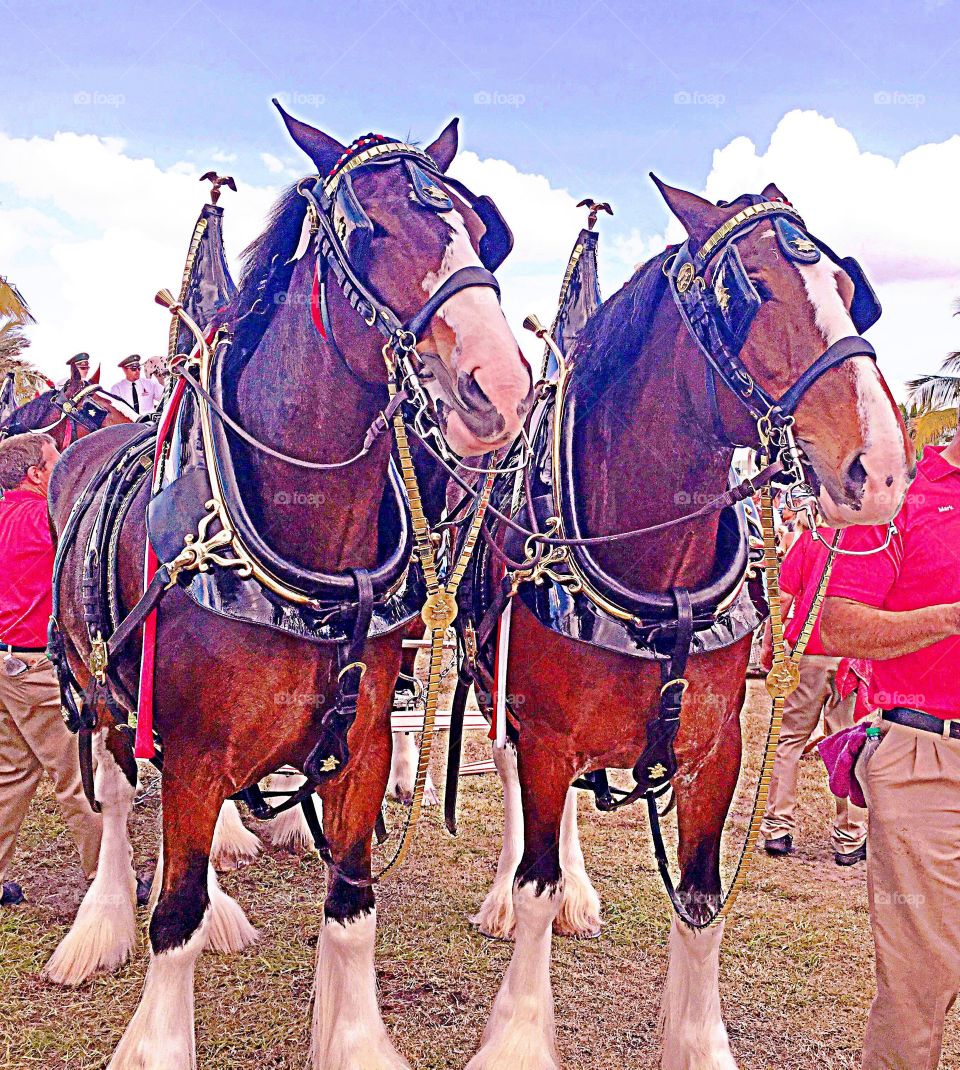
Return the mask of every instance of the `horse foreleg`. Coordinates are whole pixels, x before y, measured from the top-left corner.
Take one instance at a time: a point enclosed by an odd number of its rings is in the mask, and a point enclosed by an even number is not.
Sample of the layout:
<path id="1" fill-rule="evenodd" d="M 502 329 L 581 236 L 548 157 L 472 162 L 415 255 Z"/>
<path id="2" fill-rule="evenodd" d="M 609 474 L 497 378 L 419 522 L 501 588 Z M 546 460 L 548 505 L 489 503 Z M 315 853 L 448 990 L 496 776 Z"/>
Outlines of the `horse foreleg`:
<path id="1" fill-rule="evenodd" d="M 312 1070 L 410 1070 L 409 1064 L 394 1048 L 379 1011 L 374 961 L 376 926 L 375 902 L 372 887 L 358 887 L 349 881 L 365 881 L 371 874 L 371 838 L 388 778 L 387 741 L 374 755 L 355 754 L 344 782 L 324 793 L 325 831 L 336 866 L 331 872 L 321 934 L 318 946 L 312 1028 Z"/>
<path id="2" fill-rule="evenodd" d="M 241 819 L 236 803 L 228 798 L 221 808 L 214 834 L 210 856 L 212 865 L 220 872 L 232 870 L 255 861 L 262 849 L 262 843 L 257 835 L 245 827 Z"/>
<path id="3" fill-rule="evenodd" d="M 736 1070 L 721 1012 L 719 989 L 719 957 L 724 922 L 696 931 L 674 917 L 669 943 L 669 962 L 661 1006 L 660 1023 L 663 1039 L 661 1070 Z M 740 730 L 736 712 L 712 734 L 714 738 L 699 745 L 700 756 L 694 774 L 676 778 L 681 879 L 677 892 L 693 918 L 704 921 L 719 906 L 721 894 L 720 869 L 720 847 L 724 823 L 740 768 Z"/>
<path id="4" fill-rule="evenodd" d="M 469 919 L 483 934 L 498 939 L 510 939 L 514 936 L 515 922 L 513 896 L 514 879 L 524 850 L 523 815 L 517 766 L 517 754 L 514 745 L 509 742 L 503 749 L 493 746 L 493 759 L 503 786 L 504 811 L 503 842 L 493 883 L 478 912 Z"/>
<path id="5" fill-rule="evenodd" d="M 78 985 L 100 970 L 113 971 L 127 960 L 136 942 L 136 880 L 128 831 L 128 818 L 132 808 L 137 782 L 136 763 L 125 740 L 110 728 L 97 733 L 95 743 L 96 757 L 95 794 L 102 807 L 103 830 L 96 874 L 84 897 L 73 925 L 44 968 L 43 977 L 62 985 Z"/>
<path id="6" fill-rule="evenodd" d="M 559 1070 L 561 1064 L 555 1042 L 554 1006 L 550 978 L 550 962 L 553 924 L 560 907 L 563 880 L 559 855 L 560 828 L 570 776 L 567 771 L 544 762 L 527 761 L 521 754 L 520 773 L 523 796 L 525 845 L 514 885 L 515 948 L 491 1012 L 480 1049 L 468 1065 L 467 1070 Z"/>
<path id="7" fill-rule="evenodd" d="M 560 935 L 587 938 L 599 936 L 602 922 L 599 897 L 588 876 L 579 837 L 577 811 L 579 791 L 572 787 L 567 794 L 561 826 L 560 839 L 560 863 L 564 878 L 560 910 L 554 923 L 554 932 Z"/>
<path id="8" fill-rule="evenodd" d="M 151 957 L 140 1002 L 109 1064 L 109 1070 L 194 1070 L 196 1063 L 194 1028 L 194 963 L 207 942 L 212 904 L 208 890 L 209 852 L 217 817 L 225 792 L 202 777 L 203 762 L 175 763 L 168 757 L 164 770 L 162 796 L 164 832 L 162 888 L 150 922 Z"/>

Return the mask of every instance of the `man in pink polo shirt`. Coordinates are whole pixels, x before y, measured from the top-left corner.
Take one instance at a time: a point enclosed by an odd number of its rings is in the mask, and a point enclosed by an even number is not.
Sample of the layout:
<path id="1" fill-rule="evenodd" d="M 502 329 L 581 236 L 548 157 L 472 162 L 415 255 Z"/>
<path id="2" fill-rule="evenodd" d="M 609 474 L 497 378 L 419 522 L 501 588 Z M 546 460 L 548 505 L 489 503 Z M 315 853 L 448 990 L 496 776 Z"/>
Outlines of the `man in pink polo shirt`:
<path id="1" fill-rule="evenodd" d="M 879 551 L 866 556 L 842 556 L 836 562 L 822 613 L 821 634 L 826 652 L 871 660 L 869 705 L 879 711 L 882 740 L 874 751 L 865 750 L 855 770 L 869 808 L 868 896 L 876 956 L 877 993 L 870 1010 L 863 1055 L 863 1070 L 934 1070 L 939 1061 L 945 1017 L 960 993 L 960 433 L 948 447 L 926 449 L 888 545 L 883 550 L 886 529 L 855 527 L 843 532 L 842 549 Z"/>
<path id="2" fill-rule="evenodd" d="M 836 682 L 840 658 L 826 655 L 823 648 L 817 618 L 800 664 L 800 684 L 787 698 L 783 712 L 782 725 L 760 834 L 768 854 L 780 856 L 793 853 L 799 763 L 805 748 L 822 717 L 828 734 L 852 725 L 855 695 L 841 699 Z M 784 616 L 792 609 L 792 613 L 786 621 L 784 637 L 789 649 L 795 647 L 814 600 L 829 552 L 824 542 L 813 538 L 805 513 L 796 513 L 797 536 L 787 552 L 780 570 L 781 611 Z M 831 838 L 836 864 L 852 866 L 866 857 L 866 812 L 846 799 L 837 799 Z M 834 534 L 830 529 L 820 528 L 820 536 L 829 541 Z M 769 624 L 765 639 L 765 651 L 769 651 Z"/>
<path id="3" fill-rule="evenodd" d="M 52 573 L 54 554 L 47 513 L 47 488 L 51 472 L 59 455 L 53 440 L 49 435 L 23 434 L 0 441 L 0 690 L 0 907 L 23 901 L 22 889 L 14 882 L 2 883 L 23 821 L 44 772 L 51 778 L 61 811 L 79 851 L 84 872 L 90 878 L 97 868 L 102 825 L 100 816 L 93 813 L 82 790 L 76 740 L 62 720 L 59 687 L 45 651 L 47 626 L 51 611 Z"/>

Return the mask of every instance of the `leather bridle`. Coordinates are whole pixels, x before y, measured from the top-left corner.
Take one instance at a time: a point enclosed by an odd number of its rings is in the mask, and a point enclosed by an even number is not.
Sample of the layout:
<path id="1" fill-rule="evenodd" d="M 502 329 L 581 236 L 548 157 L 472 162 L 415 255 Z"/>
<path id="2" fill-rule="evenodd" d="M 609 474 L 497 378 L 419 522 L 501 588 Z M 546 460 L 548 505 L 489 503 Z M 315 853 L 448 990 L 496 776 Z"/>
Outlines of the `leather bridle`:
<path id="1" fill-rule="evenodd" d="M 852 357 L 867 356 L 876 361 L 876 351 L 870 342 L 858 335 L 844 337 L 833 343 L 809 366 L 780 398 L 775 399 L 754 379 L 721 327 L 718 316 L 718 296 L 705 281 L 704 275 L 710 263 L 732 243 L 764 218 L 785 218 L 796 224 L 813 245 L 832 256 L 829 249 L 806 232 L 802 216 L 784 201 L 766 201 L 756 195 L 749 205 L 729 219 L 698 247 L 689 238 L 676 252 L 665 268 L 673 297 L 685 325 L 697 344 L 707 363 L 707 390 L 715 434 L 726 445 L 754 447 L 755 443 L 733 442 L 724 428 L 719 412 L 715 381 L 718 376 L 759 426 L 778 437 L 788 433 L 798 406 L 811 387 L 826 373 Z"/>
<path id="2" fill-rule="evenodd" d="M 443 305 L 455 295 L 469 288 L 488 287 L 500 297 L 499 285 L 491 270 L 477 265 L 463 267 L 451 273 L 414 314 L 405 321 L 361 278 L 337 229 L 334 218 L 338 189 L 345 178 L 364 166 L 380 166 L 407 161 L 442 185 L 445 179 L 435 161 L 420 149 L 404 143 L 366 137 L 353 142 L 326 178 L 303 179 L 296 188 L 307 201 L 307 215 L 304 226 L 308 229 L 317 258 L 315 285 L 318 292 L 324 334 L 337 349 L 327 307 L 328 282 L 331 277 L 349 303 L 368 327 L 376 329 L 385 338 L 385 349 L 393 354 L 400 387 L 405 390 L 416 411 L 419 423 L 429 410 L 430 402 L 420 378 L 423 362 L 417 351 L 419 339 Z M 456 191 L 473 205 L 477 200 L 459 183 L 455 183 Z M 417 196 L 417 188 L 411 176 L 411 196 Z"/>

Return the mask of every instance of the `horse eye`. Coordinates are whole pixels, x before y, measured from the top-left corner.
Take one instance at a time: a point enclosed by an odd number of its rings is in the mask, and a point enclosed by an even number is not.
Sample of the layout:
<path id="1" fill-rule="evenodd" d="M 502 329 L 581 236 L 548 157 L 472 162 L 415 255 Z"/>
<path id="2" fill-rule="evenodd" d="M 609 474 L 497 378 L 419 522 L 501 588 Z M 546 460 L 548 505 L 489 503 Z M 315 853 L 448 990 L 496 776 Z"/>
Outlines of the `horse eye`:
<path id="1" fill-rule="evenodd" d="M 381 224 L 374 221 L 371 237 L 377 239 L 384 239 L 390 236 L 389 232 Z"/>
<path id="2" fill-rule="evenodd" d="M 772 299 L 774 295 L 767 285 L 762 280 L 751 277 L 751 281 L 758 295 L 762 301 L 766 301 Z"/>

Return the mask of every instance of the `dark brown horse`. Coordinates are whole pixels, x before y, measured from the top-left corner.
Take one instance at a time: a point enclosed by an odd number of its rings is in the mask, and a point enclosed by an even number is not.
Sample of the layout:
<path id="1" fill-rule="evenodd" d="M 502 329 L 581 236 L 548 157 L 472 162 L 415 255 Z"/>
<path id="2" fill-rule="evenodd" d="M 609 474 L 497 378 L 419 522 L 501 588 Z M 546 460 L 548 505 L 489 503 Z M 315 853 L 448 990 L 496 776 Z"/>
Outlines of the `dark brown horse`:
<path id="1" fill-rule="evenodd" d="M 572 423 L 554 460 L 571 478 L 552 472 L 580 517 L 580 536 L 624 532 L 683 517 L 697 504 L 722 496 L 728 487 L 734 444 L 758 446 L 756 417 L 709 366 L 670 292 L 672 287 L 702 286 L 720 316 L 753 287 L 757 308 L 739 356 L 746 376 L 736 382 L 743 395 L 781 397 L 800 380 L 803 386 L 792 429 L 807 461 L 822 514 L 831 526 L 885 522 L 896 514 L 911 476 L 913 453 L 898 411 L 876 364 L 864 354 L 807 372 L 836 341 L 857 336 L 864 291 L 854 292 L 854 268 L 817 249 L 772 185 L 761 195 L 718 207 L 690 193 L 662 186 L 664 198 L 685 229 L 695 258 L 729 220 L 739 220 L 716 241 L 735 245 L 746 279 L 733 280 L 734 260 L 702 255 L 684 281 L 670 249 L 645 265 L 592 319 L 576 345 L 565 390 Z M 508 903 L 502 879 L 476 919 L 488 931 L 515 929 L 516 947 L 471 1070 L 558 1070 L 550 966 L 551 929 L 565 896 L 564 825 L 571 821 L 570 783 L 581 774 L 607 767 L 632 769 L 647 745 L 646 727 L 660 708 L 662 680 L 657 663 L 557 634 L 517 597 L 513 606 L 507 685 L 517 723 L 515 761 L 524 826 L 516 854 L 500 861 L 503 874 L 515 874 Z M 673 779 L 679 825 L 679 900 L 698 926 L 720 905 L 720 839 L 740 768 L 742 709 L 750 634 L 728 646 L 689 657 L 676 752 L 679 768 Z M 735 1066 L 720 1013 L 717 973 L 722 924 L 701 931 L 674 920 L 663 1008 L 663 1066 L 669 1070 L 730 1070 Z M 702 589 L 716 570 L 720 515 L 716 512 L 669 530 L 589 548 L 601 570 L 631 592 Z M 581 874 L 575 893 L 590 916 Z M 761 201 L 769 206 L 752 215 L 738 215 Z M 848 349 L 866 353 L 859 339 Z"/>
<path id="2" fill-rule="evenodd" d="M 218 811 L 224 798 L 286 764 L 302 769 L 318 740 L 320 721 L 338 692 L 337 665 L 331 650 L 286 633 L 204 612 L 176 587 L 159 604 L 154 724 L 163 742 L 163 881 L 150 924 L 151 958 L 142 1000 L 111 1061 L 112 1070 L 169 1070 L 194 1066 L 193 965 L 212 929 L 229 930 L 221 943 L 238 947 L 253 936 L 238 908 L 210 883 L 208 857 Z M 319 247 L 301 243 L 309 213 L 303 182 L 280 201 L 267 232 L 250 248 L 241 289 L 221 320 L 241 331 L 266 309 L 262 338 L 229 375 L 230 417 L 272 451 L 330 465 L 355 456 L 387 399 L 383 339 L 358 314 L 338 285 L 329 285 L 322 332 L 313 294 Z M 334 861 L 319 942 L 311 1065 L 324 1068 L 407 1067 L 391 1044 L 378 1012 L 373 964 L 375 919 L 373 890 L 364 884 L 371 871 L 371 834 L 383 799 L 390 759 L 389 711 L 401 657 L 401 630 L 367 641 L 357 716 L 349 732 L 350 761 L 320 787 L 327 841 Z M 413 149 L 351 169 L 337 229 L 346 261 L 369 291 L 405 323 L 461 269 L 487 263 L 483 203 L 443 176 L 458 148 L 454 120 L 420 158 Z M 376 566 L 391 444 L 384 435 L 350 467 L 321 471 L 298 468 L 252 447 L 238 452 L 239 491 L 271 551 L 300 568 L 331 574 Z M 531 377 L 488 282 L 452 292 L 418 333 L 418 353 L 431 372 L 428 388 L 447 443 L 460 454 L 480 454 L 513 440 L 530 405 Z M 105 815 L 104 882 L 89 893 L 129 906 L 129 849 L 122 832 L 136 774 L 123 736 L 108 728 L 101 749 L 96 791 Z M 64 454 L 51 485 L 52 520 L 61 534 L 73 502 L 113 450 L 128 440 L 132 430 L 116 428 L 79 442 Z M 90 645 L 82 614 L 82 551 L 93 520 L 85 519 L 65 560 L 62 621 L 73 671 L 85 686 Z M 143 591 L 146 490 L 126 514 L 119 541 L 120 597 L 128 610 Z M 357 156 L 369 139 L 347 146 L 285 115 L 290 132 L 323 177 Z M 122 689 L 136 694 L 140 649 L 132 642 L 115 665 Z M 284 287 L 278 294 L 269 281 L 290 262 Z"/>
<path id="3" fill-rule="evenodd" d="M 127 424 L 136 419 L 136 413 L 121 399 L 115 397 L 97 384 L 85 382 L 75 373 L 61 388 L 48 390 L 14 410 L 0 425 L 0 437 L 31 431 L 41 431 L 51 435 L 61 453 L 72 442 L 104 427 Z"/>

